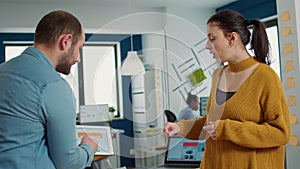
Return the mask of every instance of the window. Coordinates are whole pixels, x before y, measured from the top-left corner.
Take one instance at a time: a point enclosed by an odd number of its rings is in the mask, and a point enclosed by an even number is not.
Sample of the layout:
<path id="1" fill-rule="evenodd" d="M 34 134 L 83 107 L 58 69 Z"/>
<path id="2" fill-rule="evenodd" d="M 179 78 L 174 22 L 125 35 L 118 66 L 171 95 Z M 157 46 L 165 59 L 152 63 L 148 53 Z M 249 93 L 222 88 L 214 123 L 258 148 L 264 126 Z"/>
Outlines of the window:
<path id="1" fill-rule="evenodd" d="M 4 42 L 5 50 L 5 62 L 21 54 L 27 47 L 32 46 L 33 46 L 33 42 Z M 78 88 L 78 65 L 76 64 L 71 67 L 71 73 L 68 75 L 59 74 L 66 79 L 73 91 L 74 95 L 76 99 L 76 112 L 80 111 L 79 110 L 79 102 L 78 97 L 79 99 Z"/>
<path id="2" fill-rule="evenodd" d="M 114 112 L 114 117 L 123 117 L 122 113 L 122 99 L 121 76 L 119 75 L 117 70 L 120 66 L 119 43 L 86 43 L 82 50 L 81 57 L 81 63 L 73 65 L 71 69 L 71 73 L 67 76 L 62 74 L 60 75 L 68 82 L 74 93 L 76 100 L 76 108 L 77 114 L 79 111 L 79 105 L 106 104 L 118 110 Z M 22 53 L 28 46 L 32 46 L 34 42 L 4 42 L 5 50 L 5 61 L 7 61 L 14 57 L 15 57 Z"/>
<path id="3" fill-rule="evenodd" d="M 80 92 L 82 97 L 80 97 L 80 105 L 106 104 L 107 104 L 117 110 L 119 110 L 114 112 L 114 117 L 123 117 L 120 113 L 122 108 L 121 76 L 119 75 L 117 70 L 120 66 L 120 61 L 117 50 L 119 45 L 118 43 L 89 43 L 87 42 L 83 48 L 81 58 L 81 62 L 79 65 L 79 69 L 82 82 L 80 84 Z"/>
<path id="4" fill-rule="evenodd" d="M 271 69 L 272 67 L 281 79 L 280 62 L 279 43 L 278 34 L 278 29 L 277 20 L 275 19 L 273 20 L 272 20 L 265 22 L 267 35 L 268 35 L 269 41 L 271 48 L 271 50 Z"/>
<path id="5" fill-rule="evenodd" d="M 5 43 L 5 62 L 21 54 L 28 46 L 32 46 L 33 43 L 16 44 L 13 44 Z"/>

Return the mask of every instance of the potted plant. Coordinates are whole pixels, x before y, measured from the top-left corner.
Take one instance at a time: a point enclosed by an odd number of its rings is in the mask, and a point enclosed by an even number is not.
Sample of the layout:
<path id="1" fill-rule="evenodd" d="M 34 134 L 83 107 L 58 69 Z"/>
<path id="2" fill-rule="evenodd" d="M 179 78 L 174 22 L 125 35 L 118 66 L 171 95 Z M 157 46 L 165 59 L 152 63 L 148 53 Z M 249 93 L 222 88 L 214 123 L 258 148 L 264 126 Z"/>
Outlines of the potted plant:
<path id="1" fill-rule="evenodd" d="M 114 113 L 116 110 L 113 106 L 109 106 L 109 120 L 108 122 L 110 125 L 114 117 Z"/>

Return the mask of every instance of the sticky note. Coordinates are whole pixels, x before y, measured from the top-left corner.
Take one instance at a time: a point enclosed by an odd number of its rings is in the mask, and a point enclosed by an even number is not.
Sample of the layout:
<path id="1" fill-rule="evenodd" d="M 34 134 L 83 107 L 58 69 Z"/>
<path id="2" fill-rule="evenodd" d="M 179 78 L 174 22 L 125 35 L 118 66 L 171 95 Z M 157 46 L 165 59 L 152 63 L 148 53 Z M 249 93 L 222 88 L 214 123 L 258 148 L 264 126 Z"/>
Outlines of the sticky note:
<path id="1" fill-rule="evenodd" d="M 294 88 L 295 86 L 295 81 L 294 77 L 288 77 L 287 80 L 287 88 Z"/>
<path id="2" fill-rule="evenodd" d="M 291 34 L 291 27 L 289 26 L 285 26 L 287 27 L 284 27 L 281 33 L 282 36 L 287 36 Z"/>
<path id="3" fill-rule="evenodd" d="M 294 61 L 292 60 L 287 60 L 286 62 L 286 66 L 285 67 L 286 71 L 289 71 L 287 72 L 292 71 L 294 70 Z"/>
<path id="4" fill-rule="evenodd" d="M 203 70 L 200 68 L 194 71 L 194 72 L 189 75 L 188 76 L 189 79 L 192 85 L 195 86 L 202 82 L 202 81 L 206 79 L 206 77 Z"/>
<path id="5" fill-rule="evenodd" d="M 298 146 L 299 142 L 298 144 L 298 136 L 296 135 L 291 135 L 290 137 L 289 144 L 293 146 Z"/>
<path id="6" fill-rule="evenodd" d="M 297 114 L 290 114 L 290 124 L 296 124 L 297 122 Z"/>
<path id="7" fill-rule="evenodd" d="M 286 11 L 282 13 L 281 17 L 281 21 L 286 21 L 290 20 L 290 11 Z"/>
<path id="8" fill-rule="evenodd" d="M 296 106 L 296 96 L 294 95 L 289 95 L 288 98 L 288 102 L 289 106 Z"/>
<path id="9" fill-rule="evenodd" d="M 284 45 L 284 54 L 291 54 L 293 52 L 292 43 L 288 43 Z"/>

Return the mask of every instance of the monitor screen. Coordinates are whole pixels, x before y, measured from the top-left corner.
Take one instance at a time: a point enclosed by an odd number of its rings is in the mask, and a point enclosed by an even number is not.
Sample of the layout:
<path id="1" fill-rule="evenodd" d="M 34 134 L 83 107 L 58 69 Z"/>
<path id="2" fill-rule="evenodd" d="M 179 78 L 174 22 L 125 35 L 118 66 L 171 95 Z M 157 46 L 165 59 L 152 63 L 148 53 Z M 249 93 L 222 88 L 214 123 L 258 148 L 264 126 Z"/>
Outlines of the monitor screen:
<path id="1" fill-rule="evenodd" d="M 173 161 L 179 162 L 183 162 L 181 163 L 188 162 L 196 162 L 198 165 L 200 161 L 201 161 L 204 154 L 205 142 L 204 140 L 190 140 L 185 138 L 179 137 L 170 137 L 169 139 L 167 155 L 165 160 L 167 161 L 165 162 L 175 162 Z"/>
<path id="2" fill-rule="evenodd" d="M 108 104 L 97 104 L 95 105 L 80 105 L 79 118 L 79 122 L 82 123 L 99 122 L 109 121 L 110 119 L 109 112 L 109 108 Z"/>
<path id="3" fill-rule="evenodd" d="M 204 116 L 206 113 L 206 106 L 208 101 L 208 97 L 200 97 L 200 116 Z"/>

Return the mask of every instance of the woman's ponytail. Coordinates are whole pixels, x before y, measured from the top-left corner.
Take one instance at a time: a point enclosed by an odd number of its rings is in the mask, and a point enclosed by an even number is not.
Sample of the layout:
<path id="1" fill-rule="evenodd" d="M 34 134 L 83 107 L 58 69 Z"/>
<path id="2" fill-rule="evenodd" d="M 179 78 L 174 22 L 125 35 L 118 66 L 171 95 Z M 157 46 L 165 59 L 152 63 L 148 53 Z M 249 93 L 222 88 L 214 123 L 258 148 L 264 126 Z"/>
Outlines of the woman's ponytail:
<path id="1" fill-rule="evenodd" d="M 253 30 L 252 35 L 252 39 L 250 43 L 252 51 L 253 49 L 255 54 L 254 58 L 258 61 L 262 63 L 270 64 L 269 51 L 269 43 L 267 35 L 264 24 L 258 20 L 254 19 L 255 20 L 251 20 L 245 21 L 249 23 L 250 24 L 246 26 L 252 26 Z"/>

